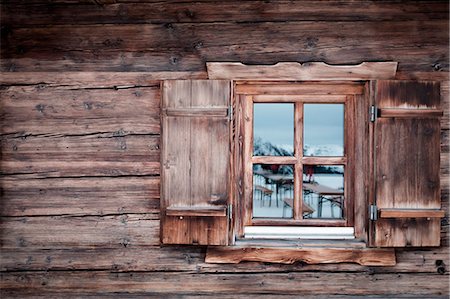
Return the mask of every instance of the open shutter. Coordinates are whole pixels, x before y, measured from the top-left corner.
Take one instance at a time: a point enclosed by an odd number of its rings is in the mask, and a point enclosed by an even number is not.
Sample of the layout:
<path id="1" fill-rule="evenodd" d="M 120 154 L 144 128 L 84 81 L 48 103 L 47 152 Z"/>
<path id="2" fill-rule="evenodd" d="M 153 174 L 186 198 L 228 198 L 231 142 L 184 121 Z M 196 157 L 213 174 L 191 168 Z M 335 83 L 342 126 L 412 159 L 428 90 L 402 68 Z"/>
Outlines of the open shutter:
<path id="1" fill-rule="evenodd" d="M 375 144 L 375 161 L 374 165 L 375 187 L 375 200 L 378 219 L 374 221 L 374 245 L 381 247 L 426 246 L 440 246 L 440 217 L 444 217 L 440 201 L 440 117 L 443 113 L 440 109 L 440 90 L 439 83 L 433 82 L 387 81 L 374 81 L 371 86 L 374 93 L 377 116 L 375 122 L 374 140 Z"/>
<path id="2" fill-rule="evenodd" d="M 170 244 L 227 245 L 228 229 L 227 205 L 229 201 L 229 192 L 230 186 L 229 171 L 230 145 L 229 110 L 231 90 L 231 82 L 222 80 L 169 80 L 163 82 L 162 119 L 162 150 L 161 165 L 162 169 L 161 216 L 162 243 Z"/>

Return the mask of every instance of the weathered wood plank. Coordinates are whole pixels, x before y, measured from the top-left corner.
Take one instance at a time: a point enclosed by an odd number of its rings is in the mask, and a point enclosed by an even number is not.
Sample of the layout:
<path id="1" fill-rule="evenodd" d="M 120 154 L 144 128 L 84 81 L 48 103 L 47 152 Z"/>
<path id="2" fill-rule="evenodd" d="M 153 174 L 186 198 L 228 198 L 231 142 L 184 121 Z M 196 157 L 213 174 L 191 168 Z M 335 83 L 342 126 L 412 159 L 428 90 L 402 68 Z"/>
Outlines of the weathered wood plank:
<path id="1" fill-rule="evenodd" d="M 103 138 L 102 134 L 84 136 L 44 137 L 2 138 L 0 142 L 3 157 L 0 162 L 1 171 L 2 175 L 24 175 L 29 178 L 63 177 L 140 175 L 160 175 L 159 149 L 160 145 L 159 136 L 147 135 L 138 135 L 120 136 Z"/>
<path id="2" fill-rule="evenodd" d="M 356 263 L 367 266 L 394 266 L 396 263 L 394 249 L 382 249 L 342 248 L 257 248 L 239 247 L 208 247 L 205 258 L 205 262 L 210 263 L 230 263 L 234 264 L 246 261 L 268 262 L 275 263 L 282 263 L 291 264 L 297 261 L 301 261 L 310 264 L 343 263 Z"/>
<path id="3" fill-rule="evenodd" d="M 321 1 L 302 1 L 302 3 L 280 0 L 275 3 L 263 1 L 232 1 L 222 2 L 194 1 L 173 1 L 169 4 L 162 2 L 147 3 L 139 1 L 139 5 L 134 5 L 128 1 L 98 1 L 103 5 L 97 6 L 93 2 L 86 0 L 84 1 L 52 1 L 50 5 L 45 1 L 30 1 L 25 3 L 18 1 L 9 1 L 2 5 L 4 17 L 3 22 L 14 27 L 25 27 L 38 25 L 57 24 L 65 25 L 76 24 L 108 24 L 112 23 L 129 24 L 134 23 L 225 22 L 232 20 L 237 22 L 296 21 L 304 20 L 355 21 L 417 20 L 424 20 L 445 19 L 448 15 L 448 5 L 443 1 L 426 1 L 428 3 L 405 1 L 400 5 L 395 1 L 372 2 L 336 1 L 331 1 L 325 7 Z"/>
<path id="4" fill-rule="evenodd" d="M 46 293 L 50 295 L 55 292 L 76 293 L 82 291 L 88 293 L 103 293 L 123 292 L 125 288 L 128 294 L 139 293 L 160 294 L 161 296 L 173 294 L 189 294 L 193 295 L 230 293 L 235 294 L 243 293 L 250 294 L 291 294 L 320 295 L 333 294 L 358 295 L 373 294 L 391 296 L 408 294 L 417 296 L 448 295 L 448 275 L 412 274 L 385 274 L 373 275 L 369 273 L 330 273 L 316 272 L 296 273 L 234 274 L 209 274 L 206 279 L 204 274 L 179 273 L 175 272 L 167 273 L 142 272 L 130 273 L 113 273 L 95 271 L 83 272 L 69 271 L 65 272 L 59 271 L 57 272 L 31 272 L 3 273 L 0 285 L 5 293 L 19 291 L 25 294 Z M 324 288 L 324 282 L 333 282 L 328 284 Z"/>
<path id="5" fill-rule="evenodd" d="M 397 62 L 366 62 L 356 65 L 331 65 L 321 62 L 310 62 L 306 63 L 290 62 L 282 62 L 272 65 L 246 65 L 236 62 L 207 62 L 206 65 L 209 79 L 249 80 L 300 80 L 315 80 L 319 81 L 334 80 L 360 80 L 383 79 L 391 79 L 395 78 L 397 66 Z"/>
<path id="6" fill-rule="evenodd" d="M 171 271 L 209 273 L 252 273 L 322 271 L 341 272 L 400 273 L 448 273 L 449 257 L 449 250 L 445 247 L 431 250 L 427 249 L 417 250 L 397 250 L 396 255 L 397 264 L 393 267 L 369 267 L 351 263 L 333 264 L 307 264 L 299 262 L 292 264 L 249 262 L 234 264 L 217 264 L 205 263 L 205 252 L 204 247 L 144 246 L 146 247 L 132 246 L 124 247 L 120 245 L 113 248 L 78 248 L 56 249 L 20 248 L 2 248 L 2 257 L 0 267 L 0 271 L 23 271 L 28 270 L 33 271 L 69 270 L 108 270 L 120 272 L 135 271 Z"/>
<path id="7" fill-rule="evenodd" d="M 111 214 L 142 213 L 159 214 L 159 193 L 160 181 L 158 177 L 150 178 L 131 177 L 115 178 L 111 177 L 105 178 L 72 178 L 30 179 L 2 177 L 0 184 L 2 191 L 2 204 L 0 208 L 2 216 L 26 216 L 49 215 L 96 215 Z"/>
<path id="8" fill-rule="evenodd" d="M 42 28 L 37 27 L 12 29 L 3 38 L 1 70 L 6 71 L 109 71 L 205 71 L 205 61 L 235 61 L 251 64 L 272 64 L 284 61 L 322 61 L 332 64 L 357 64 L 363 61 L 391 61 L 394 56 L 399 63 L 399 71 L 424 72 L 432 72 L 438 70 L 448 71 L 448 53 L 447 49 L 448 29 L 448 20 L 431 20 L 426 22 L 410 21 L 360 22 L 356 31 L 354 22 L 326 22 L 322 21 L 290 22 L 236 23 L 232 22 L 199 24 L 193 23 L 172 24 L 168 26 L 155 24 L 111 25 L 58 25 Z M 411 46 L 420 44 L 420 48 Z"/>
<path id="9" fill-rule="evenodd" d="M 41 217 L 2 217 L 0 224 L 1 231 L 0 242 L 2 248 L 61 248 L 98 247 L 106 247 L 148 245 L 159 245 L 159 214 L 146 213 L 144 214 L 126 214 L 110 216 L 63 216 Z"/>
<path id="10" fill-rule="evenodd" d="M 160 99 L 159 86 L 153 86 L 145 88 L 133 88 L 120 90 L 108 89 L 87 89 L 61 90 L 39 86 L 25 86 L 9 87 L 0 91 L 0 102 L 2 113 L 1 134 L 11 134 L 21 132 L 25 134 L 83 134 L 120 131 L 125 133 L 156 134 L 160 133 L 159 110 L 159 103 Z"/>
<path id="11" fill-rule="evenodd" d="M 51 87 L 59 89 L 90 88 L 107 88 L 120 89 L 143 86 L 159 86 L 159 80 L 176 79 L 207 79 L 206 72 L 196 71 L 184 71 L 180 72 L 174 71 L 150 72 L 68 72 L 34 72 L 7 72 L 1 73 L 0 80 L 0 84 L 6 87 L 10 85 L 37 85 L 37 89 Z"/>

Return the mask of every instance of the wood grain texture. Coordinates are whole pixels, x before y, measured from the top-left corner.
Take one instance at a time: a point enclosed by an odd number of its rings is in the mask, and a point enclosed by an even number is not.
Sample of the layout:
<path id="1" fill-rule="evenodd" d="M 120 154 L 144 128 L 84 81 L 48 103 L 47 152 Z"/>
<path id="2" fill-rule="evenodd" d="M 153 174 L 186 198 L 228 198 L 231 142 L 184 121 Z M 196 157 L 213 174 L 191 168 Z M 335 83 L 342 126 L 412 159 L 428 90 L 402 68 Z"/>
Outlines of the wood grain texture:
<path id="1" fill-rule="evenodd" d="M 422 21 L 447 18 L 448 14 L 448 5 L 443 1 L 411 2 L 405 2 L 401 6 L 395 1 L 372 2 L 368 3 L 363 2 L 329 1 L 329 5 L 323 6 L 322 1 L 303 1 L 302 5 L 289 1 L 279 0 L 275 3 L 260 1 L 229 1 L 220 3 L 220 10 L 217 9 L 217 3 L 206 1 L 191 2 L 175 1 L 171 6 L 164 2 L 152 1 L 140 1 L 138 6 L 132 5 L 133 1 L 115 1 L 101 0 L 99 7 L 90 1 L 52 1 L 50 5 L 45 1 L 9 1 L 3 4 L 4 16 L 4 22 L 13 26 L 26 27 L 53 24 L 63 25 L 84 24 L 105 24 L 118 23 L 122 24 L 141 23 L 168 23 L 187 22 L 191 23 L 212 22 L 226 22 L 232 20 L 237 22 L 298 21 L 314 21 L 322 19 L 326 20 L 333 16 L 332 21 L 355 21 L 420 20 Z"/>
<path id="2" fill-rule="evenodd" d="M 160 134 L 159 91 L 159 86 L 154 83 L 150 86 L 138 88 L 119 89 L 109 88 L 92 89 L 86 88 L 60 89 L 45 85 L 11 86 L 0 90 L 0 104 L 2 117 L 0 133 L 5 134 L 15 134 L 20 135 L 37 134 L 76 135 L 114 132 L 118 135 L 131 134 Z"/>
<path id="3" fill-rule="evenodd" d="M 392 249 L 360 249 L 338 248 L 251 248 L 234 246 L 236 247 L 208 247 L 205 259 L 206 263 L 239 263 L 245 261 L 272 262 L 277 263 L 285 263 L 290 264 L 300 260 L 308 264 L 335 263 L 357 263 L 361 265 L 372 266 L 395 266 L 395 251 Z"/>
<path id="4" fill-rule="evenodd" d="M 311 61 L 322 61 L 332 64 L 358 64 L 364 61 L 391 61 L 394 56 L 399 63 L 399 71 L 404 72 L 420 71 L 425 72 L 448 71 L 448 52 L 446 48 L 448 37 L 448 19 L 443 18 L 422 22 L 417 20 L 376 22 L 364 21 L 359 22 L 316 20 L 308 21 L 241 23 L 231 22 L 203 23 L 129 24 L 60 25 L 29 27 L 4 27 L 1 67 L 2 71 L 57 71 L 62 69 L 72 71 L 204 71 L 206 61 L 232 61 L 250 64 L 272 64 L 284 61 L 306 62 Z M 421 45 L 420 49 L 412 45 Z"/>
<path id="5" fill-rule="evenodd" d="M 124 214 L 109 216 L 63 216 L 29 217 L 2 217 L 0 224 L 1 231 L 0 242 L 2 248 L 75 248 L 123 246 L 144 245 L 159 245 L 159 219 L 158 214 L 145 213 L 141 214 Z"/>
<path id="6" fill-rule="evenodd" d="M 376 203 L 378 209 L 440 209 L 441 202 L 440 197 L 439 163 L 440 159 L 440 118 L 416 118 L 414 113 L 410 118 L 380 118 L 376 120 L 375 127 L 376 160 L 375 164 L 376 182 Z M 400 219 L 380 219 L 375 222 L 375 241 L 378 246 L 439 246 L 440 236 L 440 219 Z M 377 81 L 376 88 L 376 96 L 377 106 L 385 108 L 407 107 L 411 110 L 421 108 L 435 109 L 440 107 L 439 85 L 435 83 L 392 81 Z"/>
<path id="7" fill-rule="evenodd" d="M 331 294 L 338 295 L 342 294 L 363 296 L 368 293 L 393 297 L 406 295 L 415 296 L 444 296 L 448 294 L 446 286 L 448 279 L 447 275 L 416 274 L 412 280 L 408 274 L 380 274 L 375 277 L 370 273 L 297 273 L 225 274 L 209 274 L 207 280 L 202 273 L 159 273 L 145 272 L 123 273 L 111 273 L 96 271 L 87 272 L 65 271 L 41 273 L 26 272 L 3 274 L 0 284 L 5 294 L 19 292 L 24 295 L 41 294 L 51 295 L 60 292 L 68 294 L 78 294 L 82 289 L 84 293 L 99 294 L 123 292 L 125 287 L 128 294 L 141 293 L 152 294 L 156 296 L 169 296 L 177 294 L 190 295 L 230 296 L 230 294 L 243 293 L 257 295 L 271 294 L 276 295 L 285 294 L 298 295 L 299 293 L 317 296 Z M 325 288 L 322 281 L 334 281 Z M 22 289 L 23 281 L 27 282 L 27 289 Z"/>
<path id="8" fill-rule="evenodd" d="M 448 298 L 448 234 L 449 166 L 447 136 L 449 127 L 448 38 L 448 1 L 333 1 L 326 5 L 321 1 L 182 1 L 80 0 L 6 0 L 1 2 L 1 65 L 4 72 L 0 74 L 1 92 L 10 86 L 32 84 L 25 92 L 35 97 L 39 90 L 66 90 L 69 99 L 71 89 L 90 89 L 86 96 L 100 87 L 99 97 L 117 88 L 124 90 L 156 84 L 148 81 L 163 79 L 207 79 L 205 61 L 226 61 L 268 65 L 282 61 L 322 61 L 332 64 L 357 64 L 363 61 L 399 61 L 397 80 L 440 80 L 443 115 L 441 119 L 441 202 L 448 215 L 441 222 L 441 248 L 396 249 L 397 264 L 393 267 L 370 267 L 353 264 L 273 264 L 250 262 L 229 265 L 204 263 L 204 248 L 192 246 L 174 248 L 160 245 L 125 246 L 112 236 L 110 242 L 94 228 L 94 217 L 101 228 L 112 223 L 97 214 L 124 213 L 157 213 L 157 177 L 111 176 L 105 172 L 102 177 L 25 179 L 24 175 L 0 176 L 2 208 L 9 221 L 20 222 L 29 213 L 35 221 L 47 223 L 38 226 L 49 241 L 43 249 L 39 244 L 20 247 L 18 230 L 1 230 L 1 236 L 18 242 L 13 248 L 1 248 L 2 296 L 14 298 L 146 298 L 174 297 L 197 298 L 298 298 L 384 298 L 389 297 Z M 30 108 L 17 110 L 17 117 L 3 124 L 4 105 L 0 109 L 2 126 L 10 128 L 5 142 L 29 134 L 42 134 L 34 145 L 67 142 L 67 135 L 133 136 L 139 134 L 159 135 L 159 114 L 156 121 L 143 112 L 152 109 L 128 95 L 111 101 L 127 111 L 121 104 L 138 104 L 136 116 L 104 111 L 103 118 L 69 118 L 33 120 L 33 107 L 57 99 L 65 103 L 60 109 L 72 106 L 62 93 L 48 92 L 48 98 L 32 104 Z M 74 221 L 51 222 L 38 215 L 92 215 Z M 147 236 L 149 228 L 145 225 L 131 230 L 150 243 L 158 244 L 158 233 Z M 97 149 L 110 157 L 121 152 L 112 144 L 99 141 Z M 50 236 L 53 231 L 45 232 L 57 222 L 67 234 L 57 243 L 58 234 Z M 93 148 L 80 143 L 79 150 L 94 159 Z M 21 156 L 37 160 L 38 152 L 31 154 L 31 148 Z M 76 157 L 74 152 L 61 152 L 60 157 Z M 126 139 L 128 146 L 137 150 L 135 141 Z M 39 185 L 45 185 L 45 193 L 41 195 Z M 119 234 L 111 227 L 106 234 Z M 237 184 L 238 194 L 242 194 L 242 184 Z M 57 168 L 64 177 L 67 170 Z M 63 146 L 49 152 L 56 154 Z M 242 139 L 236 138 L 236 144 L 242 144 Z M 24 70 L 33 73 L 13 73 Z M 97 173 L 92 166 L 88 172 Z"/>
<path id="9" fill-rule="evenodd" d="M 160 181 L 158 177 L 93 177 L 68 178 L 24 179 L 23 176 L 13 178 L 6 176 L 1 179 L 0 185 L 2 189 L 2 203 L 0 211 L 2 216 L 53 216 L 64 215 L 81 216 L 86 215 L 97 216 L 113 214 L 142 213 L 159 214 Z"/>
<path id="10" fill-rule="evenodd" d="M 319 81 L 334 80 L 351 80 L 392 79 L 395 77 L 398 62 L 363 62 L 357 65 L 331 65 L 321 62 L 310 62 L 306 63 L 290 62 L 280 62 L 273 65 L 245 65 L 241 63 L 225 62 L 206 62 L 208 79 L 250 80 L 273 80 L 277 81 L 282 80 L 301 81 L 314 80 Z"/>
<path id="11" fill-rule="evenodd" d="M 85 136 L 58 136 L 57 134 L 48 136 L 27 136 L 16 138 L 0 138 L 3 156 L 0 162 L 0 166 L 4 175 L 21 175 L 28 178 L 39 178 L 56 177 L 117 176 L 131 175 L 136 176 L 155 176 L 160 174 L 160 141 L 158 135 L 133 135 L 107 134 L 89 134 Z"/>
<path id="12" fill-rule="evenodd" d="M 229 121 L 226 114 L 222 113 L 217 116 L 217 110 L 225 112 L 224 107 L 230 106 L 230 81 L 182 80 L 163 82 L 163 95 L 162 109 L 185 110 L 184 114 L 162 114 L 163 130 L 163 151 L 161 162 L 163 166 L 162 177 L 162 193 L 163 202 L 161 214 L 163 219 L 162 232 L 162 241 L 166 244 L 177 244 L 226 245 L 228 236 L 227 220 L 224 216 L 223 206 L 228 204 L 230 195 L 229 190 Z M 215 213 L 205 213 L 209 206 Z M 198 214 L 192 213 L 200 208 L 203 212 Z M 189 210 L 182 215 L 180 209 Z M 198 113 L 199 109 L 203 112 L 210 111 L 207 113 Z M 173 209 L 178 210 L 174 215 Z M 220 206 L 220 211 L 216 210 Z"/>
<path id="13" fill-rule="evenodd" d="M 417 209 L 383 209 L 379 210 L 379 217 L 382 218 L 441 218 L 445 216 L 445 212 L 444 210 L 440 210 L 424 209 L 423 210 Z"/>

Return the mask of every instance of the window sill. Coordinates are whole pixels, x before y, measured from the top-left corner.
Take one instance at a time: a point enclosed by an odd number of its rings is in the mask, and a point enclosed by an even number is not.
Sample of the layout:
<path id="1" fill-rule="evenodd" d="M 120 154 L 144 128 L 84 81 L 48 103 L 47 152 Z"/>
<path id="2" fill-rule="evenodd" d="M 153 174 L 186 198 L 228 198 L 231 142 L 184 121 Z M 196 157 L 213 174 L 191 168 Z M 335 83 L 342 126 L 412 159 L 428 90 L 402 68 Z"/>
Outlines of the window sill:
<path id="1" fill-rule="evenodd" d="M 292 241 L 268 240 L 247 240 L 243 241 L 237 241 L 235 246 L 208 246 L 205 261 L 207 263 L 225 263 L 236 264 L 244 261 L 253 262 L 266 262 L 273 263 L 292 264 L 296 262 L 303 262 L 309 264 L 354 263 L 365 266 L 393 266 L 396 264 L 395 249 L 391 248 L 384 249 L 376 248 L 366 248 L 364 243 L 356 241 L 347 241 L 303 240 L 296 243 Z"/>
<path id="2" fill-rule="evenodd" d="M 354 227 L 323 227 L 305 226 L 301 227 L 283 226 L 246 226 L 244 229 L 244 235 L 246 239 L 298 239 L 331 240 L 341 240 L 354 239 Z"/>

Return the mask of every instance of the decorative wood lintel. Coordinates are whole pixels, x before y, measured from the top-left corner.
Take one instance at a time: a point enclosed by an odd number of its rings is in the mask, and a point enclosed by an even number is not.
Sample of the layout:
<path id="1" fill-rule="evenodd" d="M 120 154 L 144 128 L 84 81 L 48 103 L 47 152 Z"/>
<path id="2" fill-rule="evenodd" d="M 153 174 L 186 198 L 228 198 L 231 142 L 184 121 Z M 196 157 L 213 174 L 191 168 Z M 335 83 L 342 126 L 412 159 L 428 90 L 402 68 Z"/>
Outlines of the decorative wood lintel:
<path id="1" fill-rule="evenodd" d="M 347 263 L 355 263 L 366 266 L 394 266 L 396 263 L 395 250 L 391 248 L 386 249 L 372 248 L 328 248 L 324 247 L 304 248 L 277 248 L 245 247 L 235 246 L 221 247 L 209 246 L 207 250 L 205 261 L 207 263 L 230 263 L 235 264 L 243 261 L 264 262 L 291 264 L 295 262 L 300 261 L 310 264 Z"/>
<path id="2" fill-rule="evenodd" d="M 272 65 L 246 65 L 239 62 L 207 62 L 206 65 L 209 79 L 251 80 L 298 80 L 302 81 L 307 80 L 352 80 L 393 79 L 395 78 L 398 62 L 363 62 L 357 65 L 332 65 L 322 62 L 308 62 L 304 63 L 294 62 L 282 62 Z"/>

